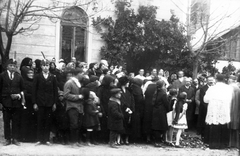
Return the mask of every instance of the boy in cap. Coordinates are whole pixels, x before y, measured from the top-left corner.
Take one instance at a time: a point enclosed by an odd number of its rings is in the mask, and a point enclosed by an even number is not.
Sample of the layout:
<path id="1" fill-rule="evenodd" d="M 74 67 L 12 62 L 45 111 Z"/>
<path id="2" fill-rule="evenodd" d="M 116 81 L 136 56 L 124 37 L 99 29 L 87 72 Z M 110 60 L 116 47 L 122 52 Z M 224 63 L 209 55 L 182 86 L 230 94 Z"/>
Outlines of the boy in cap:
<path id="1" fill-rule="evenodd" d="M 52 112 L 55 111 L 56 107 L 57 97 L 58 99 L 58 93 L 56 77 L 49 72 L 49 67 L 50 62 L 45 59 L 41 61 L 41 64 L 42 72 L 38 74 L 34 77 L 33 84 L 33 88 L 32 101 L 34 105 L 33 106 L 35 111 L 38 111 L 37 116 L 37 141 L 38 139 L 37 145 L 41 144 L 45 144 L 50 145 L 49 139 L 50 137 L 50 124 Z"/>
<path id="2" fill-rule="evenodd" d="M 110 131 L 110 137 L 109 143 L 110 147 L 115 148 L 117 148 L 115 144 L 116 139 L 119 134 L 123 133 L 124 129 L 123 125 L 123 121 L 124 117 L 121 108 L 121 104 L 120 100 L 121 96 L 121 89 L 119 88 L 114 88 L 110 90 L 111 96 L 109 100 L 108 107 L 108 128 Z"/>
<path id="3" fill-rule="evenodd" d="M 7 62 L 7 70 L 0 74 L 0 102 L 3 106 L 3 110 L 4 130 L 4 134 L 6 141 L 5 145 L 9 145 L 12 143 L 16 145 L 20 145 L 20 144 L 17 139 L 18 139 L 19 135 L 20 114 L 21 110 L 23 104 L 24 106 L 23 95 L 23 80 L 21 76 L 21 75 L 16 72 L 16 66 L 17 62 L 13 59 L 9 59 Z"/>

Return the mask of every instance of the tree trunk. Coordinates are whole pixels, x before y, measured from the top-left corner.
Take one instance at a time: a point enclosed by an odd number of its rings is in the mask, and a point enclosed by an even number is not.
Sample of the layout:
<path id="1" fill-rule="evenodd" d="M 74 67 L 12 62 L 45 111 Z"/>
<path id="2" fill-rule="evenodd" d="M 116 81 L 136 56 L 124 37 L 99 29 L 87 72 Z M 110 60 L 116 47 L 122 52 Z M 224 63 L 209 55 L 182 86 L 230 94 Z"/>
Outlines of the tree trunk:
<path id="1" fill-rule="evenodd" d="M 1 45 L 1 50 L 0 50 L 2 62 L 2 70 L 3 72 L 6 68 L 6 63 L 9 58 L 9 55 L 11 47 L 13 35 L 12 34 L 8 34 L 7 37 L 7 45 L 5 50 L 3 45 Z M 1 42 L 2 44 L 4 43 L 2 42 Z"/>
<path id="2" fill-rule="evenodd" d="M 199 62 L 197 57 L 195 57 L 193 62 L 193 66 L 192 77 L 193 79 L 197 78 L 199 65 Z"/>

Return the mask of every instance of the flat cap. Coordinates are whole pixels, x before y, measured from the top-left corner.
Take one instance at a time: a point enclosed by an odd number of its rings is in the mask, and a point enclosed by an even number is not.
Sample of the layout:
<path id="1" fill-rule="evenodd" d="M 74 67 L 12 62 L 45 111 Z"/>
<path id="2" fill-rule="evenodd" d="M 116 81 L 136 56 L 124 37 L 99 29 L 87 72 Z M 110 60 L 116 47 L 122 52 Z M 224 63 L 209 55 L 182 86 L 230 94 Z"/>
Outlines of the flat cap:
<path id="1" fill-rule="evenodd" d="M 114 88 L 110 90 L 111 95 L 114 95 L 118 93 L 121 93 L 121 89 L 119 88 Z"/>

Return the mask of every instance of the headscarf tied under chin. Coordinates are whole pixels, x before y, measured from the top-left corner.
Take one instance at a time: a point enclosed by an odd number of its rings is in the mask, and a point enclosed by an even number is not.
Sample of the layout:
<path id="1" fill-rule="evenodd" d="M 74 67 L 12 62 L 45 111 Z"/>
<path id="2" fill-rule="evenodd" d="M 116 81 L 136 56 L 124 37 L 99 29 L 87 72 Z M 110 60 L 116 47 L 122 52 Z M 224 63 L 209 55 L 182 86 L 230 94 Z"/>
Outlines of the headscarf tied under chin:
<path id="1" fill-rule="evenodd" d="M 141 79 L 135 78 L 132 80 L 131 90 L 132 88 L 132 93 L 135 95 L 142 95 L 143 93 L 141 88 L 143 81 Z"/>

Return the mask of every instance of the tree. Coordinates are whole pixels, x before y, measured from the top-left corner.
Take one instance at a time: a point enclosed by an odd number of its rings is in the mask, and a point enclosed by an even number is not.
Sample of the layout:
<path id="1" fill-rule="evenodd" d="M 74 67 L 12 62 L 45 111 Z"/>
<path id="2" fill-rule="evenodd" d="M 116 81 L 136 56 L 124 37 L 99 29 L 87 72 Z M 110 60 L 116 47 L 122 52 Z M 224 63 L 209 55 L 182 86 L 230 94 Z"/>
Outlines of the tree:
<path id="1" fill-rule="evenodd" d="M 223 27 L 226 19 L 232 16 L 237 14 L 237 9 L 233 10 L 229 13 L 222 10 L 216 15 L 218 7 L 214 9 L 210 12 L 210 0 L 192 0 L 190 5 L 188 7 L 187 18 L 188 18 L 186 27 L 187 31 L 187 44 L 192 56 L 193 60 L 193 78 L 196 78 L 200 67 L 200 71 L 204 63 L 207 66 L 211 64 L 219 58 L 223 54 L 222 47 L 226 44 L 226 39 L 222 38 L 219 38 L 222 34 L 228 32 L 237 22 L 233 24 L 229 24 L 227 27 Z"/>
<path id="2" fill-rule="evenodd" d="M 39 0 L 0 0 L 0 17 L 1 21 L 0 26 L 0 53 L 2 64 L 3 66 L 9 58 L 10 48 L 11 50 L 12 41 L 13 37 L 19 34 L 31 33 L 33 31 L 37 30 L 39 27 L 38 23 L 40 22 L 42 18 L 47 18 L 53 21 L 60 19 L 64 20 L 73 22 L 81 19 L 86 17 L 78 17 L 75 19 L 69 19 L 67 18 L 63 19 L 61 16 L 62 11 L 73 6 L 75 6 L 83 8 L 87 8 L 91 5 L 95 5 L 97 1 L 95 0 L 85 0 L 84 2 L 80 0 L 73 0 L 69 2 L 65 2 L 60 0 L 51 0 L 46 4 Z M 97 12 L 92 12 L 94 13 L 88 16 L 92 16 Z M 5 41 L 6 38 L 6 43 Z"/>
<path id="3" fill-rule="evenodd" d="M 111 62 L 109 64 L 119 64 L 126 65 L 127 71 L 136 71 L 140 68 L 148 69 L 152 67 L 157 67 L 166 69 L 172 71 L 181 70 L 188 67 L 190 65 L 186 62 L 191 62 L 191 58 L 187 56 L 190 54 L 186 46 L 186 36 L 184 35 L 185 29 L 179 22 L 178 18 L 174 16 L 168 21 L 163 20 L 161 21 L 156 20 L 157 7 L 153 6 L 139 6 L 137 13 L 135 13 L 130 4 L 123 0 L 119 0 L 115 2 L 115 13 L 116 21 L 111 17 L 104 19 L 100 17 L 92 21 L 98 26 L 96 28 L 101 35 L 103 40 L 105 41 L 106 45 L 101 48 L 101 56 Z"/>

